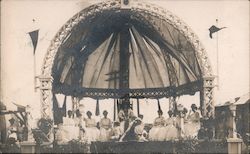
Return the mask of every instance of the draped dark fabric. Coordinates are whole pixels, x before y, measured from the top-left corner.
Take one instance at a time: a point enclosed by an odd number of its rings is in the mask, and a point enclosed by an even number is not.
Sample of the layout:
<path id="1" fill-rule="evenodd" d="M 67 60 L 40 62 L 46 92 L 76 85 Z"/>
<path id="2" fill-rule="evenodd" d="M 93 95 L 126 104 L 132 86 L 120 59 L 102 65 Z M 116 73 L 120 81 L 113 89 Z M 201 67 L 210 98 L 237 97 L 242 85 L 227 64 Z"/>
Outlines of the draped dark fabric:
<path id="1" fill-rule="evenodd" d="M 67 113 L 66 108 L 67 96 L 65 96 L 64 99 L 63 105 L 61 109 L 62 114 L 63 118 L 64 116 L 65 118 Z"/>
<path id="2" fill-rule="evenodd" d="M 67 96 L 65 96 L 62 108 L 59 107 L 59 104 L 55 94 L 53 94 L 53 110 L 54 124 L 57 124 L 55 125 L 62 123 L 63 123 L 63 117 L 67 116 L 66 115 L 66 100 Z"/>
<path id="3" fill-rule="evenodd" d="M 157 99 L 158 107 L 158 111 L 162 111 L 159 99 Z"/>
<path id="4" fill-rule="evenodd" d="M 96 108 L 95 115 L 98 116 L 100 115 L 99 100 L 100 99 L 97 99 L 96 102 Z"/>
<path id="5" fill-rule="evenodd" d="M 163 35 L 154 26 L 143 22 L 146 17 L 142 14 L 136 15 L 128 11 L 105 11 L 96 14 L 79 23 L 66 38 L 58 50 L 54 63 L 53 70 L 53 91 L 56 93 L 61 93 L 69 95 L 76 95 L 79 97 L 98 95 L 98 98 L 104 98 L 108 97 L 117 98 L 121 97 L 125 92 L 130 93 L 134 90 L 141 92 L 141 97 L 148 97 L 142 92 L 154 92 L 155 87 L 161 91 L 165 91 L 172 88 L 194 83 L 201 80 L 201 74 L 200 67 L 198 63 L 194 48 L 184 35 L 182 34 L 170 24 L 163 22 L 154 16 L 150 17 L 156 22 L 161 22 Z M 124 91 L 124 93 L 116 95 L 112 93 L 118 93 Z M 198 89 L 193 90 L 187 90 L 187 92 L 197 91 Z M 164 94 L 158 96 L 164 98 Z"/>

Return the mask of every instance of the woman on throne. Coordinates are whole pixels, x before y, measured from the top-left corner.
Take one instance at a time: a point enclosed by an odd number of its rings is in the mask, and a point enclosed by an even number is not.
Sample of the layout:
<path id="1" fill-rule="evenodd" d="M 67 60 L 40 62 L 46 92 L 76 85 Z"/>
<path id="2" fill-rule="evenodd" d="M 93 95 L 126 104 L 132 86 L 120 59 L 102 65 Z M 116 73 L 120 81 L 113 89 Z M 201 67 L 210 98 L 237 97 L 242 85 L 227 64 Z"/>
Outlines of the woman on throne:
<path id="1" fill-rule="evenodd" d="M 120 125 L 122 129 L 122 133 L 124 133 L 129 126 L 132 120 L 135 119 L 134 113 L 133 113 L 132 109 L 131 109 L 129 104 L 125 104 L 123 108 L 123 109 L 120 110 L 118 114 L 119 119 L 120 121 Z"/>

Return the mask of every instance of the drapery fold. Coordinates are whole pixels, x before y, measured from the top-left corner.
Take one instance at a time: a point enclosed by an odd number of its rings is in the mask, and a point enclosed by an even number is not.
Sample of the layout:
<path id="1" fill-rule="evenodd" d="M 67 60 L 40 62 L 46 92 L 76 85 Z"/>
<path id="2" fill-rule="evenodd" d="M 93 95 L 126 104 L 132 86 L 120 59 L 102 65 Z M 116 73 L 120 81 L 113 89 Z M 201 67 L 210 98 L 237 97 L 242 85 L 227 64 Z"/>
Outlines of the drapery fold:
<path id="1" fill-rule="evenodd" d="M 84 21 L 79 23 L 73 30 L 71 34 L 67 36 L 58 50 L 54 63 L 52 75 L 54 79 L 53 86 L 53 90 L 58 93 L 76 93 L 77 90 L 84 94 L 85 89 L 93 89 L 110 90 L 125 91 L 129 92 L 131 90 L 159 88 L 178 87 L 199 81 L 201 81 L 201 72 L 194 49 L 191 44 L 182 33 L 166 22 L 161 23 L 162 32 L 152 25 L 143 23 L 143 14 L 140 19 L 127 12 L 110 12 L 104 12 L 101 14 L 97 14 Z M 128 82 L 128 87 L 123 87 L 120 83 L 125 81 Z M 124 34 L 124 30 L 128 32 L 128 37 L 120 37 Z M 157 17 L 154 22 L 161 22 Z M 129 77 L 123 77 L 125 72 Z M 121 55 L 129 56 L 123 58 Z M 129 40 L 122 40 L 126 38 Z M 121 52 L 128 52 L 126 54 Z M 124 65 L 128 66 L 127 69 Z M 123 44 L 127 41 L 128 43 Z M 127 50 L 122 49 L 127 48 Z"/>

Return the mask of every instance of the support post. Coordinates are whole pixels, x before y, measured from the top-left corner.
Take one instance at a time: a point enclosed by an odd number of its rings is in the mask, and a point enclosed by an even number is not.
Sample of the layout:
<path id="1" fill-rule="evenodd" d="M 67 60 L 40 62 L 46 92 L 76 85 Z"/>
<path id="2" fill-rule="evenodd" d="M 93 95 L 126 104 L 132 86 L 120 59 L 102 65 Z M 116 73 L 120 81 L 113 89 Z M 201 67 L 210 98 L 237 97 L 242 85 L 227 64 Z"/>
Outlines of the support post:
<path id="1" fill-rule="evenodd" d="M 79 98 L 75 97 L 72 96 L 72 111 L 75 115 L 77 109 L 79 109 L 79 102 L 80 102 Z"/>
<path id="2" fill-rule="evenodd" d="M 41 117 L 42 117 L 48 120 L 51 119 L 53 121 L 52 101 L 52 78 L 49 76 L 40 76 L 39 79 L 40 79 L 40 83 L 41 99 Z M 52 142 L 54 138 L 54 131 L 53 129 L 54 123 L 52 123 L 52 127 L 50 133 L 48 135 L 49 140 Z"/>
<path id="3" fill-rule="evenodd" d="M 208 119 L 211 117 L 214 117 L 215 110 L 214 103 L 214 86 L 215 88 L 214 81 L 215 76 L 210 76 L 208 77 L 204 77 L 202 83 L 202 87 L 200 93 L 200 99 L 201 113 L 203 118 Z"/>
<path id="4" fill-rule="evenodd" d="M 176 113 L 175 108 L 177 106 L 176 97 L 169 97 L 169 110 L 173 111 L 173 113 Z"/>
<path id="5" fill-rule="evenodd" d="M 215 88 L 214 81 L 215 77 L 214 76 L 210 76 L 208 77 L 203 77 L 202 86 L 200 92 L 200 108 L 202 116 L 204 120 L 203 121 L 203 126 L 207 128 L 206 129 L 210 131 L 210 133 L 208 133 L 206 137 L 209 138 L 213 138 L 215 133 L 215 129 L 213 123 L 215 113 L 214 98 L 214 86 Z M 212 134 L 211 136 L 208 134 Z"/>
<path id="6" fill-rule="evenodd" d="M 229 134 L 229 138 L 227 139 L 228 145 L 228 153 L 231 154 L 238 153 L 236 154 L 241 154 L 242 148 L 242 139 L 238 138 L 237 139 L 236 123 L 235 119 L 236 115 L 236 106 L 234 105 L 230 105 L 229 108 L 230 108 L 231 116 L 230 121 L 231 119 L 230 123 L 232 130 Z"/>
<path id="7" fill-rule="evenodd" d="M 51 77 L 41 76 L 40 77 L 40 83 L 41 99 L 41 117 L 45 118 L 46 119 L 53 119 L 52 108 L 52 91 L 51 93 L 52 87 L 52 79 Z"/>

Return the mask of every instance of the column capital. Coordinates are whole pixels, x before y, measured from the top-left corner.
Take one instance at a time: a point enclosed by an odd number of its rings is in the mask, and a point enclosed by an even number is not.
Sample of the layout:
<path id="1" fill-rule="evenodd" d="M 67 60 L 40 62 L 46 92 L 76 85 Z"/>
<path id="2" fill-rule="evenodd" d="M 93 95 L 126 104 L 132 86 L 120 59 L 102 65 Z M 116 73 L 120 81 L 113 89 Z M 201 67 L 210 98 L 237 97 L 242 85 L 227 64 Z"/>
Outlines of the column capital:
<path id="1" fill-rule="evenodd" d="M 38 75 L 39 80 L 42 81 L 51 81 L 52 83 L 53 79 L 51 76 L 40 75 L 39 77 Z"/>
<path id="2" fill-rule="evenodd" d="M 40 89 L 43 90 L 51 90 L 52 88 L 52 84 L 53 78 L 50 76 L 39 76 L 40 84 Z"/>
<path id="3" fill-rule="evenodd" d="M 211 76 L 203 76 L 202 79 L 205 80 L 213 80 L 217 77 L 213 75 Z"/>

